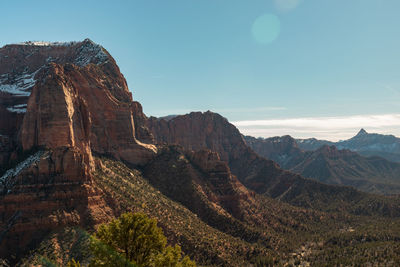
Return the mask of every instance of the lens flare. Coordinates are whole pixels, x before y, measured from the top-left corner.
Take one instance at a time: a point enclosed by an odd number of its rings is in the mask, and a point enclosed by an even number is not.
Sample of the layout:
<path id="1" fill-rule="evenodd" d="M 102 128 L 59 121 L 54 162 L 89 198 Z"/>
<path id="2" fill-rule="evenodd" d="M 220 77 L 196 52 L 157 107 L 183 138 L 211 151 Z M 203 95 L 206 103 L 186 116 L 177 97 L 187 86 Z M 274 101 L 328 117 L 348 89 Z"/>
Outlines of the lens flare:
<path id="1" fill-rule="evenodd" d="M 255 40 L 259 43 L 263 44 L 267 44 L 271 43 L 276 40 L 279 35 L 280 31 L 280 21 L 278 17 L 276 15 L 272 14 L 264 14 L 256 19 L 253 24 L 252 27 L 252 34 Z"/>

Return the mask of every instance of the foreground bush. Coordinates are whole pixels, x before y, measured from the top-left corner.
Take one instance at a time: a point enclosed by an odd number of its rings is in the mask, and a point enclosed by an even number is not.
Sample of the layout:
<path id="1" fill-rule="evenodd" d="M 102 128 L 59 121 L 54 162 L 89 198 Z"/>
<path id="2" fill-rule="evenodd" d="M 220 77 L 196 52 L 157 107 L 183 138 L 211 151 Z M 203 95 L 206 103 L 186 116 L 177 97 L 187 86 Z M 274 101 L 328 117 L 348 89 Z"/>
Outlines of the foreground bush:
<path id="1" fill-rule="evenodd" d="M 91 249 L 94 257 L 89 266 L 143 266 L 157 267 L 161 266 L 170 267 L 193 267 L 197 265 L 186 256 L 182 257 L 181 249 L 177 244 L 174 248 L 170 246 L 166 247 L 166 238 L 163 233 L 162 229 L 158 227 L 155 219 L 151 219 L 142 213 L 126 213 L 121 215 L 118 219 L 115 219 L 108 224 L 104 224 L 100 226 L 92 240 Z"/>

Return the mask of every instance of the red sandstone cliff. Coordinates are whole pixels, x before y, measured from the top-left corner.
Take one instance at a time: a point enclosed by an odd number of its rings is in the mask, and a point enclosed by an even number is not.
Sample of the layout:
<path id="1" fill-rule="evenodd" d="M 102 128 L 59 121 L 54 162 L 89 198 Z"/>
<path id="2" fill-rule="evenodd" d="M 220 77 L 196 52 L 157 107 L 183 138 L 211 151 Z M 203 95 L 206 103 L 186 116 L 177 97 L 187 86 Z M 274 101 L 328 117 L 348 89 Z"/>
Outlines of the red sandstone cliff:
<path id="1" fill-rule="evenodd" d="M 268 193 L 275 196 L 283 193 L 298 178 L 295 174 L 280 169 L 278 165 L 272 161 L 258 156 L 245 142 L 242 136 L 236 127 L 228 122 L 225 118 L 218 114 L 209 111 L 204 113 L 198 112 L 194 112 L 167 120 L 150 117 L 147 122 L 147 126 L 151 131 L 155 139 L 159 143 L 178 144 L 187 149 L 194 150 L 198 150 L 206 148 L 218 153 L 223 161 L 227 162 L 233 174 L 237 176 L 242 183 L 259 193 Z"/>
<path id="2" fill-rule="evenodd" d="M 53 229 L 67 225 L 96 225 L 112 217 L 113 213 L 103 200 L 102 193 L 93 183 L 91 176 L 95 166 L 92 153 L 104 154 L 134 165 L 143 165 L 153 158 L 156 151 L 154 145 L 144 144 L 137 140 L 134 119 L 136 108 L 124 78 L 114 60 L 104 48 L 87 39 L 82 42 L 45 44 L 39 45 L 28 43 L 6 46 L 0 49 L 0 168 L 1 172 L 0 183 L 0 257 L 12 253 L 19 255 L 39 242 L 41 237 Z"/>
<path id="3" fill-rule="evenodd" d="M 7 258 L 12 255 L 18 259 L 28 250 L 37 246 L 45 235 L 56 229 L 70 225 L 79 225 L 83 226 L 94 225 L 104 222 L 113 217 L 113 212 L 106 204 L 103 199 L 102 192 L 93 186 L 87 173 L 84 155 L 77 148 L 57 148 L 56 150 L 36 152 L 20 163 L 14 168 L 4 174 L 0 179 L 2 180 L 0 200 L 0 255 Z"/>
<path id="4" fill-rule="evenodd" d="M 0 134 L 8 136 L 12 140 L 18 140 L 17 144 L 26 150 L 36 146 L 44 146 L 50 148 L 62 146 L 79 147 L 85 154 L 90 154 L 90 150 L 96 153 L 108 154 L 133 164 L 143 164 L 149 160 L 154 153 L 154 147 L 137 141 L 135 134 L 134 116 L 135 106 L 125 80 L 114 60 L 104 48 L 87 39 L 82 42 L 44 45 L 39 46 L 27 43 L 16 45 L 8 45 L 0 49 L 0 111 L 2 115 L 0 119 Z"/>

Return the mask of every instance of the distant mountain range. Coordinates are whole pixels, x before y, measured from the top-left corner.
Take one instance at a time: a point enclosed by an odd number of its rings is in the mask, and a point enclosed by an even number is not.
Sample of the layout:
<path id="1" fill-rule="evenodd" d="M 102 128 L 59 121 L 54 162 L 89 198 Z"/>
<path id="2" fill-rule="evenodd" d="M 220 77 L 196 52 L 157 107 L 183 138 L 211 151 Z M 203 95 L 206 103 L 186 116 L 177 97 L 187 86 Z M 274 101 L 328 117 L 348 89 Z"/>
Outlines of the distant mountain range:
<path id="1" fill-rule="evenodd" d="M 319 148 L 324 145 L 335 145 L 339 149 L 348 149 L 357 152 L 362 155 L 367 156 L 379 156 L 384 158 L 390 161 L 400 162 L 400 139 L 392 135 L 385 135 L 373 133 L 368 133 L 362 128 L 357 135 L 347 140 L 340 141 L 336 142 L 332 142 L 325 140 L 319 140 L 314 138 L 304 139 L 298 139 L 296 140 L 298 144 L 299 148 L 307 151 L 311 150 L 315 150 Z"/>
<path id="2" fill-rule="evenodd" d="M 314 139 L 310 139 L 296 140 L 289 136 L 266 138 L 257 138 L 246 136 L 245 139 L 248 145 L 261 156 L 274 160 L 283 168 L 324 183 L 353 186 L 363 191 L 382 194 L 400 194 L 400 163 L 390 161 L 382 157 L 376 156 L 364 156 L 343 147 L 351 148 L 356 151 L 368 152 L 370 154 L 382 154 L 385 152 L 377 150 L 389 147 L 394 152 L 399 139 L 393 136 L 389 136 L 376 134 L 368 134 L 363 128 L 356 136 L 348 140 L 342 141 L 336 143 Z"/>

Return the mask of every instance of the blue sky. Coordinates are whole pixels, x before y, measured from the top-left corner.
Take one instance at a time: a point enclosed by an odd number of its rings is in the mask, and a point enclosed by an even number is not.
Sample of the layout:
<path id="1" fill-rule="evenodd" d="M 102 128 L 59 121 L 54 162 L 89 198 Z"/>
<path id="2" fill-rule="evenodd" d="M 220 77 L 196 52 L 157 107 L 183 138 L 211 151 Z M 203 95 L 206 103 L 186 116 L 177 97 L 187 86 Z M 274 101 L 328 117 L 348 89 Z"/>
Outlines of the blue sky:
<path id="1" fill-rule="evenodd" d="M 184 113 L 194 110 L 210 110 L 218 112 L 236 124 L 242 132 L 259 136 L 291 134 L 296 137 L 314 136 L 334 140 L 349 137 L 357 132 L 360 125 L 370 131 L 400 135 L 399 109 L 400 105 L 400 0 L 202 0 L 62 1 L 13 1 L 1 1 L 0 32 L 0 45 L 31 40 L 42 41 L 61 41 L 82 40 L 87 37 L 104 46 L 115 58 L 127 80 L 135 100 L 142 102 L 146 114 L 158 116 Z M 297 124 L 305 119 L 315 121 L 315 126 Z M 323 123 L 333 118 L 336 123 L 329 124 Z M 382 126 L 381 120 L 390 121 Z"/>

